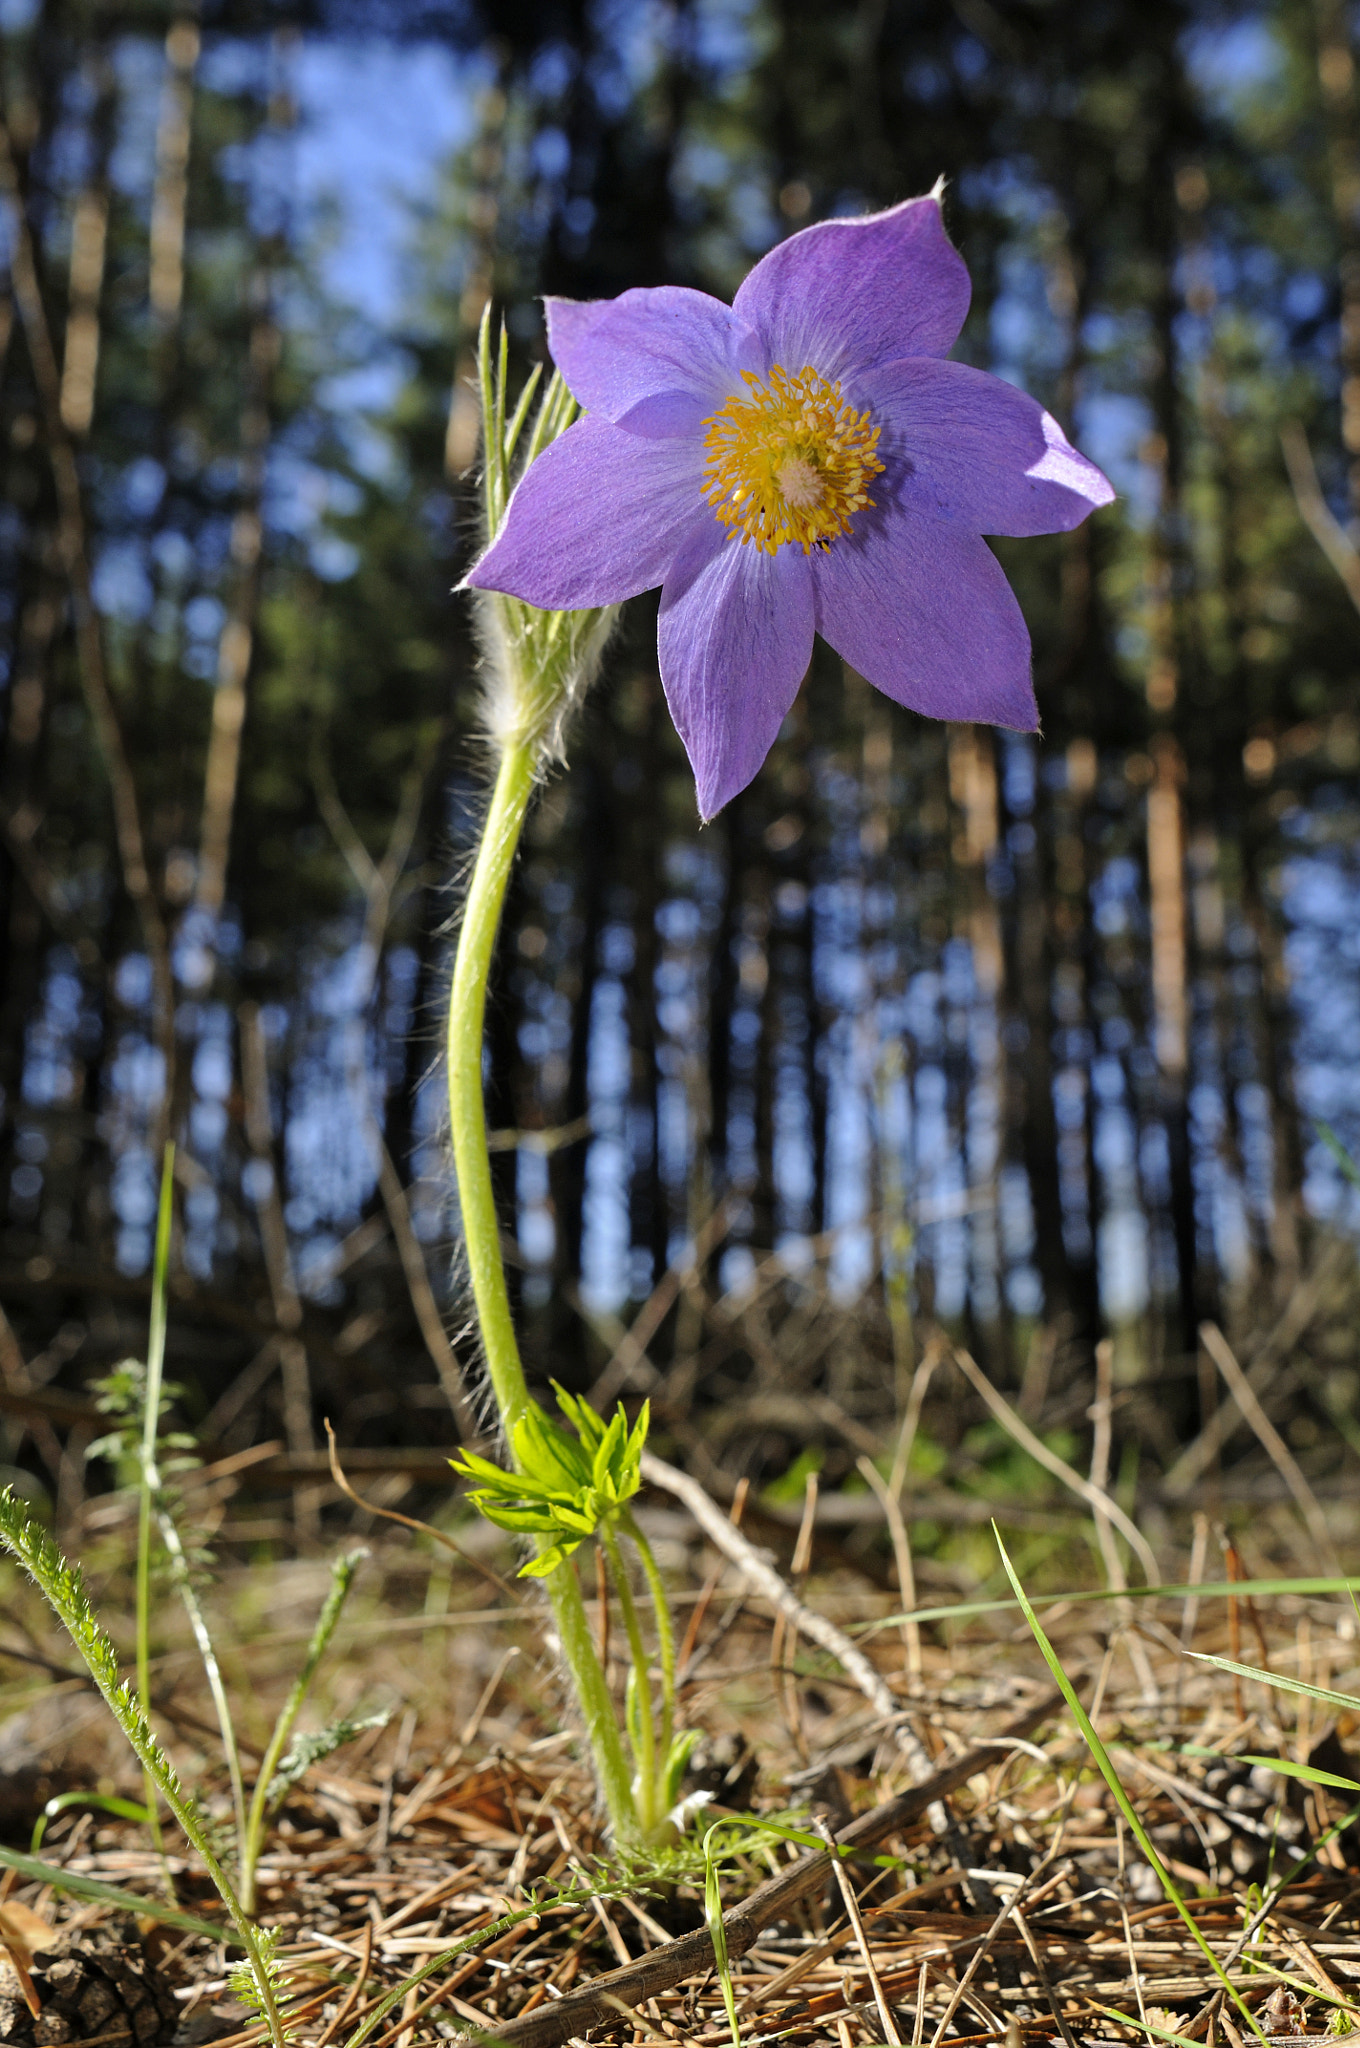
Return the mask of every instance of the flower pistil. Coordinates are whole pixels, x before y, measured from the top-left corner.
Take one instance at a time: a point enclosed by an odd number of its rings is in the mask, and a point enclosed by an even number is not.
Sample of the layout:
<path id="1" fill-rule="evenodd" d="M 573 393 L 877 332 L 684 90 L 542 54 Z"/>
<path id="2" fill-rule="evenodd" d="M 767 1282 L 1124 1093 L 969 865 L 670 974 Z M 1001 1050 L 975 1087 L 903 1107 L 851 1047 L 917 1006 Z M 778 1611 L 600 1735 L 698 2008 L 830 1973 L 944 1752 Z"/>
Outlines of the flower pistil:
<path id="1" fill-rule="evenodd" d="M 874 503 L 867 486 L 885 467 L 875 454 L 880 433 L 868 410 L 859 413 L 842 396 L 841 387 L 807 365 L 794 377 L 775 364 L 765 384 L 752 372 L 742 372 L 750 396 L 729 398 L 715 416 L 706 421 L 704 493 L 720 521 L 771 556 L 783 543 L 794 542 L 807 554 L 850 531 L 851 514 Z"/>

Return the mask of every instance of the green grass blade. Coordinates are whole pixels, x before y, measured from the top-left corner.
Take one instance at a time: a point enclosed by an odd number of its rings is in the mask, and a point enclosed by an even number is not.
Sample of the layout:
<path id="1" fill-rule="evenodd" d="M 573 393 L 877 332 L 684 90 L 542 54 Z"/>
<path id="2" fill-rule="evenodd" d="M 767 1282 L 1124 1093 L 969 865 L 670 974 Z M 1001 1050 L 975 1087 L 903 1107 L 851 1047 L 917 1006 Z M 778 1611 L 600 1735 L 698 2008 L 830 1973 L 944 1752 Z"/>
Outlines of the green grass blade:
<path id="1" fill-rule="evenodd" d="M 1315 1686 L 1262 1668 L 1247 1665 L 1207 1653 L 1188 1652 L 1198 1661 L 1203 1661 L 1228 1673 L 1311 1698 L 1353 1712 L 1360 1711 L 1360 1698 L 1354 1695 Z"/>
<path id="2" fill-rule="evenodd" d="M 1190 2036 L 1167 2029 L 1150 2021 L 1105 2005 L 1097 1999 L 1087 1996 L 1086 2003 L 1106 2017 L 1151 2036 L 1157 2040 L 1175 2044 L 1175 2048 L 1203 2048 L 1203 2043 L 1192 2040 Z"/>
<path id="3" fill-rule="evenodd" d="M 1266 1768 L 1280 1775 L 1349 1792 L 1360 1792 L 1360 1782 L 1332 1774 L 1306 1764 L 1299 1764 L 1287 1759 L 1242 1754 L 1234 1758 L 1235 1761 Z"/>
<path id="4" fill-rule="evenodd" d="M 1331 2008 L 1333 2013 L 1356 2014 L 1356 2001 L 1346 1999 L 1328 1991 L 1310 1979 L 1296 1976 L 1263 1959 L 1253 1958 L 1253 1967 L 1270 1976 L 1273 1981 L 1284 1985 L 1304 1997 L 1312 1999 Z"/>
<path id="5" fill-rule="evenodd" d="M 236 1947 L 244 1946 L 229 1926 L 198 1918 L 166 1903 L 129 1892 L 83 1874 L 69 1871 L 0 1844 L 0 1865 L 14 1870 L 24 1881 L 49 1885 L 60 1891 L 140 1916 L 152 1918 L 162 1924 Z"/>
<path id="6" fill-rule="evenodd" d="M 734 1816 L 714 1821 L 703 1837 L 705 1921 L 714 1950 L 715 1963 L 734 2048 L 741 2048 L 741 2037 L 725 1933 L 719 1871 L 722 1862 L 759 1847 L 762 1839 L 772 1836 L 809 1849 L 823 1851 L 829 1847 L 824 1837 L 755 1817 Z M 735 1839 L 720 1844 L 719 1839 L 725 1829 L 731 1831 Z M 830 1845 L 832 1854 L 849 1853 Z"/>
<path id="7" fill-rule="evenodd" d="M 56 1795 L 47 1801 L 34 1826 L 30 1843 L 30 1854 L 36 1857 L 42 1842 L 48 1821 L 78 1804 L 149 1826 L 153 1815 L 143 1806 L 119 1797 L 94 1791 L 73 1790 Z"/>
<path id="8" fill-rule="evenodd" d="M 715 1964 L 734 2048 L 741 2048 L 741 2039 L 724 1924 L 720 1882 L 718 1874 L 718 1856 L 713 1839 L 725 1823 L 717 1822 L 706 1832 L 703 1843 L 704 1865 L 704 1903 L 705 1919 L 714 1953 Z"/>
<path id="9" fill-rule="evenodd" d="M 1116 1594 L 1105 1588 L 1042 1596 L 1042 1606 L 1087 1604 L 1115 1599 L 1269 1597 L 1285 1596 L 1312 1597 L 1346 1593 L 1354 1600 L 1360 1579 L 1333 1576 L 1182 1584 L 1133 1585 Z M 905 1611 L 877 1618 L 868 1624 L 851 1624 L 848 1633 L 865 1636 L 909 1622 L 959 1621 L 997 1613 L 1018 1611 L 1018 1601 L 999 1598 Z"/>
<path id="10" fill-rule="evenodd" d="M 149 1717 L 150 1583 L 150 1531 L 153 1518 L 170 1561 L 173 1579 L 190 1624 L 213 1702 L 231 1784 L 236 1834 L 238 1869 L 244 1865 L 246 1850 L 246 1812 L 243 1777 L 230 1702 L 179 1533 L 165 1497 L 157 1456 L 167 1324 L 168 1273 L 173 1223 L 174 1144 L 166 1144 L 159 1200 L 149 1328 L 139 1481 L 139 1531 L 137 1585 L 137 1653 L 138 1687 L 143 1714 Z M 146 1803 L 153 1816 L 153 1834 L 157 1830 L 154 1787 L 147 1777 Z"/>
<path id="11" fill-rule="evenodd" d="M 1039 1621 L 1009 1558 L 995 1521 L 992 1526 L 1006 1572 L 1035 1640 L 1123 1817 L 1169 1900 L 1175 1907 L 1215 1975 L 1242 2014 L 1252 2032 L 1264 2039 L 1259 2024 L 1228 1978 L 1161 1859 L 1130 1800 L 1111 1759 Z"/>

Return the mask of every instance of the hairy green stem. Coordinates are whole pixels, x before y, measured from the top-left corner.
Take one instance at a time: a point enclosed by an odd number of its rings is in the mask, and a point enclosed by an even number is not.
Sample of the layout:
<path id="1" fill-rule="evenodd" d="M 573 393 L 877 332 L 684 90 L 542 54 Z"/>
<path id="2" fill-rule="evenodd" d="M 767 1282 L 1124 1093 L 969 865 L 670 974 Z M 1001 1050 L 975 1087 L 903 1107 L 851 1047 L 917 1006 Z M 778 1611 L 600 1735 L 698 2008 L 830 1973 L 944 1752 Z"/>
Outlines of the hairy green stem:
<path id="1" fill-rule="evenodd" d="M 650 1544 L 630 1510 L 624 1510 L 622 1525 L 638 1550 L 648 1587 L 656 1621 L 662 1692 L 662 1716 L 658 1748 L 663 1771 L 669 1756 L 674 1735 L 677 1704 L 676 1658 L 674 1632 L 664 1585 Z M 657 1814 L 657 1822 L 665 1817 Z"/>
<path id="2" fill-rule="evenodd" d="M 508 1436 L 529 1402 L 505 1280 L 487 1141 L 482 1064 L 486 993 L 505 894 L 534 785 L 537 749 L 523 743 L 507 747 L 501 760 L 469 888 L 455 961 L 448 1016 L 447 1065 L 451 1135 L 469 1274 L 484 1354 L 500 1417 Z"/>
<path id="3" fill-rule="evenodd" d="M 536 741 L 511 742 L 503 751 L 468 892 L 452 980 L 447 1029 L 447 1073 L 451 1134 L 469 1275 L 487 1367 L 501 1421 L 513 1454 L 512 1430 L 530 1403 L 514 1329 L 504 1271 L 487 1141 L 482 1065 L 486 994 L 506 889 L 532 795 L 539 755 Z M 552 1572 L 545 1582 L 604 1797 L 617 1836 L 635 1837 L 638 1823 L 626 1759 L 604 1673 L 600 1667 L 575 1570 L 569 1563 Z"/>
<path id="4" fill-rule="evenodd" d="M 597 1536 L 603 1544 L 618 1591 L 632 1661 L 635 1692 L 635 1734 L 640 1823 L 644 1834 L 650 1834 L 657 1824 L 656 1795 L 658 1777 L 655 1730 L 647 1654 L 637 1609 L 618 1540 L 607 1520 L 601 1523 Z"/>

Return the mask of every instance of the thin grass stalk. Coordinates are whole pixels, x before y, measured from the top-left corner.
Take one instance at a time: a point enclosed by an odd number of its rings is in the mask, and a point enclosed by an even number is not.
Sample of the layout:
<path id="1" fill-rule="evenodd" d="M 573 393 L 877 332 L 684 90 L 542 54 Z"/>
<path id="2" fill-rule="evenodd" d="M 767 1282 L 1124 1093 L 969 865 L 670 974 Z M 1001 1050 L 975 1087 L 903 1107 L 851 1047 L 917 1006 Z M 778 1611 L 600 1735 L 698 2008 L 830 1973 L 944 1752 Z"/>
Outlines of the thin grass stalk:
<path id="1" fill-rule="evenodd" d="M 173 1219 L 174 1145 L 166 1145 L 159 1203 L 149 1329 L 139 1481 L 139 1520 L 137 1642 L 139 1695 L 143 1714 L 149 1716 L 150 1520 L 154 1516 L 179 1594 L 189 1620 L 214 1705 L 231 1784 L 239 1869 L 244 1864 L 246 1819 L 243 1776 L 230 1704 L 207 1624 L 192 1584 L 192 1574 L 177 1527 L 165 1504 L 157 1450 L 167 1324 L 168 1267 Z M 155 1814 L 154 1791 L 148 1786 L 147 1810 Z"/>
<path id="2" fill-rule="evenodd" d="M 48 1886 L 60 1893 L 172 1927 L 216 1943 L 226 1940 L 228 1946 L 240 1945 L 221 1925 L 185 1912 L 163 1900 L 137 1894 L 61 1866 L 50 1864 L 33 1854 L 25 1854 L 0 1844 L 0 1868 L 11 1870 L 26 1883 Z"/>
<path id="3" fill-rule="evenodd" d="M 1360 1580 L 1341 1577 L 1300 1577 L 1241 1581 L 1168 1583 L 1127 1587 L 1123 1596 L 1131 1600 L 1160 1598 L 1231 1599 L 1248 1593 L 1258 1597 L 1315 1596 L 1354 1591 Z M 851 1625 L 848 1632 L 865 1640 L 884 1629 L 906 1622 L 959 1621 L 991 1614 L 1017 1611 L 1021 1603 L 1013 1599 L 998 1598 L 913 1609 L 880 1617 L 871 1622 Z M 1047 1596 L 1045 1604 L 1066 1607 L 1113 1600 L 1114 1596 L 1107 1587 Z M 1247 1674 L 1264 1682 L 1270 1674 L 1252 1667 L 1241 1667 Z"/>
<path id="4" fill-rule="evenodd" d="M 1005 1548 L 996 1521 L 991 1523 L 1005 1570 L 1035 1640 L 1122 1815 L 1162 1887 L 1221 1985 L 1240 2011 L 1252 2033 L 1264 2040 L 1262 2028 L 1234 1986 L 1205 1938 L 1131 1802 L 1105 1746 L 1085 1710 L 1035 1612 Z"/>
<path id="5" fill-rule="evenodd" d="M 173 1220 L 173 1175 L 175 1148 L 172 1141 L 166 1145 L 159 1197 L 145 1376 L 143 1380 L 142 1436 L 138 1478 L 138 1537 L 135 1595 L 135 1648 L 138 1696 L 142 1715 L 150 1717 L 151 1542 L 157 1486 L 153 1481 L 167 1323 L 165 1280 L 167 1276 Z M 143 1765 L 143 1783 L 155 1851 L 164 1861 L 166 1854 L 155 1781 Z"/>
<path id="6" fill-rule="evenodd" d="M 246 1816 L 243 1776 L 231 1707 L 207 1624 L 192 1583 L 190 1568 L 177 1527 L 168 1511 L 158 1509 L 157 1522 L 182 1604 L 185 1608 L 214 1704 L 231 1785 L 237 1845 L 238 1873 L 243 1872 L 246 1835 Z M 159 1490 L 159 1476 L 153 1470 L 153 1480 Z"/>
<path id="7" fill-rule="evenodd" d="M 360 1562 L 367 1553 L 360 1548 L 335 1560 L 332 1566 L 332 1582 L 297 1675 L 278 1716 L 258 1772 L 243 1833 L 240 1880 L 243 1909 L 252 1916 L 256 1909 L 256 1874 L 267 1827 L 271 1786 L 297 1719 L 341 1615 Z"/>

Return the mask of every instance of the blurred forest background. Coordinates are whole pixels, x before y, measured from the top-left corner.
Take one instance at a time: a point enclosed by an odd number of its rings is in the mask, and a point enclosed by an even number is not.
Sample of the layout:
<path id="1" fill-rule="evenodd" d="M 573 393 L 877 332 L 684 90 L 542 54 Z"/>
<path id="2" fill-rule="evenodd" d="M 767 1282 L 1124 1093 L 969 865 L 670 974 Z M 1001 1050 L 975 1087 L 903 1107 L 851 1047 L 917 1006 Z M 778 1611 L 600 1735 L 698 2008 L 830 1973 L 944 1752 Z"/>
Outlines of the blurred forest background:
<path id="1" fill-rule="evenodd" d="M 0 0 L 4 286 L 0 304 L 0 1368 L 6 1463 L 69 1524 L 88 1511 L 91 1380 L 143 1347 L 157 1170 L 167 1134 L 179 1142 L 169 1367 L 210 1456 L 254 1481 L 227 1533 L 307 1542 L 324 1503 L 324 1416 L 375 1499 L 399 1500 L 473 1424 L 437 1049 L 457 887 L 482 802 L 468 615 L 451 590 L 476 541 L 471 347 L 485 302 L 504 312 L 521 376 L 543 345 L 538 293 L 594 296 L 672 280 L 724 295 L 783 233 L 947 184 L 946 218 L 975 279 L 961 354 L 1039 396 L 1116 480 L 1120 502 L 1068 537 L 997 545 L 1033 628 L 1043 739 L 927 724 L 881 700 L 823 649 L 766 771 L 706 830 L 655 674 L 654 598 L 635 604 L 531 828 L 502 941 L 487 1053 L 506 1227 L 532 1377 L 655 1399 L 657 1437 L 722 1495 L 744 1474 L 777 1506 L 817 1466 L 856 1518 L 856 1460 L 889 1452 L 931 1319 L 955 1333 L 1047 1442 L 1082 1462 L 1096 1341 L 1114 1338 L 1114 1472 L 1147 1515 L 1216 1491 L 1244 1512 L 1284 1491 L 1196 1336 L 1206 1317 L 1226 1329 L 1297 1463 L 1344 1533 L 1359 1441 L 1353 1186 L 1316 1123 L 1360 1147 L 1360 131 L 1354 19 L 1343 0 L 521 0 L 192 5 Z M 975 1522 L 1000 1498 L 1040 1529 L 1039 1472 L 942 1372 L 912 1459 L 923 1513 Z"/>

